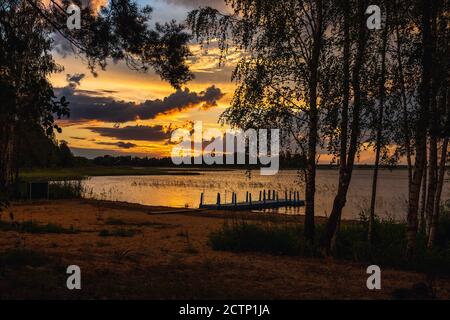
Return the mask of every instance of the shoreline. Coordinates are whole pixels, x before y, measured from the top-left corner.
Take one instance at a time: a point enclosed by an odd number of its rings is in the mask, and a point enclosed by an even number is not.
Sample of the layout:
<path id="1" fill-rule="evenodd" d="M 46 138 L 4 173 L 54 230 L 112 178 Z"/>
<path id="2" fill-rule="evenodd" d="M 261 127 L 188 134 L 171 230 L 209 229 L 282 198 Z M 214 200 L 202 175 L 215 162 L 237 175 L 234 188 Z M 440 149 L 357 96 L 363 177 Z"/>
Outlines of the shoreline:
<path id="1" fill-rule="evenodd" d="M 220 214 L 189 209 L 149 206 L 93 200 L 55 200 L 13 203 L 2 216 L 2 221 L 7 221 L 9 211 L 17 222 L 32 221 L 41 225 L 54 224 L 75 232 L 63 233 L 26 233 L 14 231 L 3 231 L 0 240 L 0 259 L 6 259 L 5 252 L 15 252 L 19 249 L 41 258 L 33 261 L 44 261 L 37 265 L 28 265 L 24 262 L 4 266 L 0 275 L 0 299 L 12 298 L 17 299 L 47 298 L 62 299 L 275 299 L 391 299 L 394 291 L 401 288 L 411 288 L 414 284 L 427 281 L 427 275 L 383 267 L 383 290 L 369 291 L 366 287 L 366 265 L 341 260 L 282 256 L 258 253 L 237 253 L 212 250 L 208 243 L 209 234 L 221 228 L 226 220 L 237 219 L 275 223 L 297 224 L 303 222 L 303 216 L 267 215 L 238 212 L 224 212 Z M 83 275 L 83 290 L 70 291 L 65 288 L 66 271 L 67 265 L 79 265 Z M 439 299 L 450 299 L 450 278 L 437 278 L 435 283 Z M 28 290 L 19 289 L 18 282 Z M 116 233 L 120 230 L 131 233 Z"/>
<path id="2" fill-rule="evenodd" d="M 246 168 L 238 167 L 214 167 L 194 166 L 153 167 L 114 166 L 85 166 L 66 168 L 23 168 L 19 176 L 21 180 L 26 182 L 40 180 L 54 181 L 67 180 L 77 180 L 100 176 L 144 176 L 167 175 L 177 175 L 184 176 L 199 175 L 203 172 L 217 172 L 238 171 L 247 170 Z M 319 166 L 318 170 L 331 171 L 339 169 L 337 167 L 323 166 Z M 397 171 L 403 171 L 408 169 L 401 167 L 397 168 L 380 168 L 380 170 Z M 370 165 L 354 168 L 357 170 L 371 170 L 373 169 Z M 296 171 L 299 169 L 293 168 L 280 168 L 279 171 Z M 250 168 L 251 171 L 256 171 L 260 168 Z"/>
<path id="3" fill-rule="evenodd" d="M 304 223 L 304 214 L 287 214 L 272 212 L 256 212 L 241 210 L 236 211 L 230 210 L 218 210 L 195 208 L 189 208 L 165 206 L 158 206 L 135 203 L 123 201 L 91 199 L 87 198 L 81 199 L 31 200 L 15 201 L 11 202 L 12 206 L 20 207 L 23 206 L 48 205 L 56 202 L 71 203 L 80 203 L 89 204 L 109 209 L 114 209 L 139 212 L 151 215 L 182 214 L 182 215 L 200 217 L 220 219 L 238 219 L 262 221 L 291 222 Z M 328 220 L 326 216 L 316 216 L 315 218 L 317 223 L 324 223 Z M 357 223 L 360 221 L 353 219 L 344 219 L 340 220 L 347 223 Z"/>

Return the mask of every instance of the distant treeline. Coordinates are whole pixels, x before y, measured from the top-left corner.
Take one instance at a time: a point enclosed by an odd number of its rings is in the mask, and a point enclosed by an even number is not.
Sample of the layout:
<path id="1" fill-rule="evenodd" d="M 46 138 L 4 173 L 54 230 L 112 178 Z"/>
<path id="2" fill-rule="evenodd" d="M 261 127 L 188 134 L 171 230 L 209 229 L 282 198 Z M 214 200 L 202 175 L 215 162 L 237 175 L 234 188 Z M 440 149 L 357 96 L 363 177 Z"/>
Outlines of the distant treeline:
<path id="1" fill-rule="evenodd" d="M 148 167 L 168 167 L 175 166 L 170 157 L 165 157 L 159 158 L 149 157 L 117 156 L 106 155 L 101 157 L 97 157 L 93 160 L 89 160 L 85 158 L 85 162 L 100 166 L 125 166 Z M 304 158 L 297 154 L 282 154 L 280 157 L 280 168 L 289 169 L 298 169 L 305 168 L 305 163 Z M 261 165 L 250 165 L 246 164 L 244 165 L 234 164 L 236 165 L 222 164 L 209 165 L 203 164 L 193 164 L 191 165 L 180 165 L 180 167 L 198 167 L 227 168 L 259 168 Z M 333 169 L 338 168 L 338 164 L 325 164 L 317 165 L 321 169 Z M 365 164 L 361 165 L 357 165 L 358 168 L 366 168 L 368 169 L 373 168 L 373 165 L 368 165 Z M 400 165 L 394 166 L 384 166 L 387 168 L 406 168 L 406 166 Z M 194 163 L 193 158 L 191 163 Z"/>
<path id="2" fill-rule="evenodd" d="M 140 157 L 128 155 L 120 156 L 105 155 L 90 159 L 85 157 L 75 156 L 70 149 L 66 141 L 58 141 L 45 135 L 42 129 L 38 128 L 24 132 L 19 144 L 20 146 L 16 155 L 20 168 L 44 168 L 67 167 L 96 166 L 105 166 L 110 167 L 117 166 L 150 167 L 170 167 L 175 166 L 170 157 Z M 299 169 L 306 168 L 305 158 L 298 154 L 293 154 L 287 152 L 280 154 L 280 168 L 289 169 Z M 210 165 L 202 164 L 194 164 L 194 160 L 192 157 L 191 161 L 192 165 L 180 165 L 180 167 L 194 167 L 201 168 L 205 167 L 218 168 L 238 168 L 247 169 L 252 168 L 257 169 L 261 165 L 235 164 L 237 165 L 221 164 Z M 317 165 L 321 169 L 333 169 L 338 168 L 338 164 L 334 163 Z M 373 168 L 373 165 L 357 165 L 358 168 Z M 402 165 L 393 166 L 384 166 L 391 169 L 394 168 L 407 168 Z"/>
<path id="3" fill-rule="evenodd" d="M 20 136 L 17 140 L 17 147 L 15 151 L 15 160 L 19 168 L 33 168 L 70 167 L 89 162 L 88 160 L 77 157 L 74 156 L 66 141 L 63 140 L 58 142 L 52 137 L 47 136 L 41 127 L 33 127 L 22 131 Z"/>

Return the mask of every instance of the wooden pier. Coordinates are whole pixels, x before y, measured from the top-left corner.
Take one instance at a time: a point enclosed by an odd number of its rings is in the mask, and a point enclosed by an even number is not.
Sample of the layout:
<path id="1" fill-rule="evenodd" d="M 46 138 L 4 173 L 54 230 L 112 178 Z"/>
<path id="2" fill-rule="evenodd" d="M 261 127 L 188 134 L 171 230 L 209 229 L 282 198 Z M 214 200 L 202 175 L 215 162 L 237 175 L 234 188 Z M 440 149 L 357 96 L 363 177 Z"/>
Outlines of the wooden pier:
<path id="1" fill-rule="evenodd" d="M 245 202 L 238 202 L 236 193 L 232 193 L 232 203 L 221 203 L 221 193 L 217 193 L 217 200 L 215 204 L 204 204 L 204 193 L 201 194 L 199 209 L 224 210 L 248 210 L 272 208 L 287 207 L 300 207 L 305 205 L 305 202 L 299 198 L 300 193 L 297 191 L 284 192 L 284 198 L 279 198 L 278 192 L 274 190 L 263 190 L 259 192 L 259 200 L 255 201 L 252 201 L 252 194 L 247 191 Z"/>

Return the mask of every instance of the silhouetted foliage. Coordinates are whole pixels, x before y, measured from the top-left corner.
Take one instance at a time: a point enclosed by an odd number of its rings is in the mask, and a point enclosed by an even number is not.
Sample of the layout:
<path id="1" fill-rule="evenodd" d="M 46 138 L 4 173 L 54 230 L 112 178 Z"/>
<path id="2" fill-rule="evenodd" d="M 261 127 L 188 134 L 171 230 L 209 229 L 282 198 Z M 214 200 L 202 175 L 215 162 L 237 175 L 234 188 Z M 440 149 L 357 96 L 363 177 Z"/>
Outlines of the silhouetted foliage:
<path id="1" fill-rule="evenodd" d="M 68 15 L 64 9 L 70 2 L 65 0 L 61 3 L 54 1 L 16 0 L 0 0 L 0 95 L 2 102 L 0 112 L 0 194 L 6 198 L 9 187 L 17 176 L 17 158 L 27 158 L 28 152 L 18 154 L 18 149 L 25 145 L 21 138 L 30 130 L 38 135 L 37 139 L 49 153 L 44 153 L 44 159 L 40 159 L 41 164 L 52 162 L 53 152 L 49 142 L 41 138 L 40 127 L 51 138 L 54 130 L 62 131 L 55 123 L 55 119 L 70 115 L 69 104 L 65 97 L 56 98 L 48 78 L 53 73 L 62 71 L 62 67 L 55 63 L 52 49 L 83 56 L 94 76 L 98 67 L 105 69 L 109 58 L 115 61 L 125 61 L 128 67 L 137 71 L 146 71 L 150 68 L 177 89 L 192 77 L 185 60 L 190 54 L 187 46 L 190 36 L 183 30 L 183 26 L 173 22 L 163 25 L 157 24 L 153 30 L 149 25 L 151 7 L 140 8 L 133 0 L 112 0 L 97 13 L 89 6 L 83 8 L 81 0 L 73 1 L 82 8 L 82 26 L 80 30 L 69 30 L 66 26 Z M 59 146 L 60 165 L 69 166 L 74 165 L 73 156 L 65 143 Z"/>
<path id="2" fill-rule="evenodd" d="M 208 7 L 194 10 L 189 14 L 188 24 L 201 44 L 217 44 L 222 54 L 218 62 L 223 64 L 230 49 L 243 53 L 232 76 L 237 86 L 231 105 L 222 116 L 223 121 L 238 127 L 279 127 L 291 134 L 300 152 L 306 158 L 306 223 L 305 234 L 311 239 L 313 235 L 314 200 L 315 170 L 319 154 L 316 150 L 319 146 L 327 150 L 339 167 L 338 187 L 323 241 L 324 246 L 331 252 L 335 247 L 341 218 L 356 161 L 361 151 L 373 147 L 377 156 L 373 180 L 372 223 L 375 216 L 376 184 L 378 165 L 393 165 L 405 154 L 408 163 L 409 193 L 408 225 L 407 232 L 409 254 L 414 250 L 418 228 L 418 210 L 419 194 L 423 195 L 422 212 L 426 211 L 423 221 L 429 231 L 429 245 L 431 249 L 439 217 L 439 205 L 448 146 L 449 109 L 448 96 L 449 19 L 450 1 L 404 0 L 277 1 L 225 0 L 231 7 L 231 14 L 225 14 Z M 381 7 L 381 30 L 368 30 L 366 11 L 370 4 Z M 431 180 L 420 190 L 427 173 Z M 427 143 L 430 152 L 427 160 Z"/>
<path id="3" fill-rule="evenodd" d="M 311 240 L 314 238 L 314 210 L 316 167 L 318 154 L 317 146 L 322 144 L 320 140 L 321 105 L 328 99 L 328 88 L 320 79 L 330 71 L 329 55 L 333 55 L 328 45 L 330 34 L 326 32 L 333 18 L 333 1 L 299 1 L 295 0 L 279 1 L 226 0 L 232 9 L 232 14 L 225 14 L 208 7 L 192 11 L 188 17 L 188 23 L 197 39 L 202 43 L 209 43 L 216 39 L 221 52 L 221 62 L 226 59 L 227 53 L 231 50 L 243 51 L 241 58 L 233 72 L 232 80 L 238 83 L 230 106 L 222 115 L 222 121 L 242 129 L 253 128 L 282 128 L 284 147 L 302 155 L 305 160 L 305 165 L 298 168 L 303 171 L 305 178 L 306 221 L 305 236 Z"/>

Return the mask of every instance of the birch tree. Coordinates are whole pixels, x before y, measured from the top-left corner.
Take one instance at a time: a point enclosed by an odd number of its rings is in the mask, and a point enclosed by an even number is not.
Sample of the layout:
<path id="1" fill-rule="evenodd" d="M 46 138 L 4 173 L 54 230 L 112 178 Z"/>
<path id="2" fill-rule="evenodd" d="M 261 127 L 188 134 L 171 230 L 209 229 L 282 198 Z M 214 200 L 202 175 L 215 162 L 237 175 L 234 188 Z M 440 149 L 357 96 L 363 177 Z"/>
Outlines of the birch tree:
<path id="1" fill-rule="evenodd" d="M 212 8 L 204 8 L 192 11 L 188 18 L 188 23 L 197 39 L 203 44 L 211 44 L 214 40 L 218 45 L 224 59 L 230 50 L 238 48 L 242 55 L 232 75 L 238 86 L 230 107 L 221 118 L 230 125 L 243 128 L 275 125 L 283 129 L 296 144 L 306 162 L 305 213 L 305 236 L 312 242 L 314 238 L 314 211 L 316 176 L 320 125 L 320 104 L 325 94 L 320 80 L 327 65 L 324 53 L 327 42 L 326 32 L 332 5 L 331 1 L 317 0 L 312 1 L 290 0 L 281 2 L 273 1 L 241 0 L 227 0 L 226 2 L 234 12 L 230 14 L 224 14 Z"/>
<path id="2" fill-rule="evenodd" d="M 363 89 L 365 67 L 366 60 L 367 46 L 369 39 L 369 31 L 367 27 L 365 13 L 368 3 L 366 0 L 357 0 L 354 4 L 348 0 L 344 0 L 340 10 L 343 21 L 342 26 L 343 30 L 342 73 L 343 75 L 342 106 L 339 129 L 340 148 L 339 157 L 340 164 L 338 189 L 334 199 L 332 209 L 326 225 L 325 234 L 323 241 L 325 248 L 329 253 L 334 251 L 337 236 L 343 209 L 346 203 L 347 194 L 350 184 L 356 156 L 359 149 L 361 138 L 361 126 L 362 114 L 366 101 L 366 93 Z M 351 48 L 354 47 L 355 53 L 353 54 Z M 351 111 L 351 120 L 348 118 Z"/>

